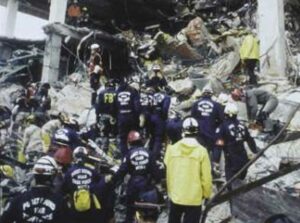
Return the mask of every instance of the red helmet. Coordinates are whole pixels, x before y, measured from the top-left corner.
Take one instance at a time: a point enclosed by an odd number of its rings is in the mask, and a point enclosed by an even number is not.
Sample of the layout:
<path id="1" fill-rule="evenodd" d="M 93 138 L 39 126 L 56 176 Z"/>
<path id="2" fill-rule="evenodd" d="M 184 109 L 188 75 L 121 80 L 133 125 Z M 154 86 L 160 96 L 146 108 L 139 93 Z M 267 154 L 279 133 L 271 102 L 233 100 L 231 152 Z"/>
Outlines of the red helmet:
<path id="1" fill-rule="evenodd" d="M 57 163 L 63 165 L 67 165 L 71 163 L 72 161 L 72 150 L 68 147 L 61 147 L 57 149 L 54 155 L 54 158 Z"/>
<path id="2" fill-rule="evenodd" d="M 141 136 L 139 132 L 133 130 L 129 132 L 127 139 L 127 143 L 130 144 L 135 143 L 133 142 L 141 141 Z"/>
<path id="3" fill-rule="evenodd" d="M 236 101 L 240 101 L 243 95 L 243 94 L 242 90 L 238 89 L 234 89 L 231 93 L 232 99 Z"/>

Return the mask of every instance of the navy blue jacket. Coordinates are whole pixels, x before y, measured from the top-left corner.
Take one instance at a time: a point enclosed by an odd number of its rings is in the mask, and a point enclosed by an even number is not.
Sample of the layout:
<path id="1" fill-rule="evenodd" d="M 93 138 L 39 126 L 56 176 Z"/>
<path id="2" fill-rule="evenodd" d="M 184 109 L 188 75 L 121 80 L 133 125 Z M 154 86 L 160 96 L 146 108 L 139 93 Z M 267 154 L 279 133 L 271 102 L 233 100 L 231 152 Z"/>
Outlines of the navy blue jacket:
<path id="1" fill-rule="evenodd" d="M 203 136 L 213 140 L 214 138 L 216 129 L 219 125 L 224 119 L 224 113 L 221 105 L 218 103 L 214 101 L 209 97 L 204 97 L 199 100 L 193 104 L 191 112 L 191 115 L 197 120 L 199 124 L 200 132 Z"/>
<path id="2" fill-rule="evenodd" d="M 115 89 L 116 88 L 110 87 L 101 91 L 98 95 L 98 102 L 96 108 L 96 114 L 98 118 L 99 114 L 108 114 L 114 117 L 116 117 L 116 105 L 117 101 L 116 99 L 117 93 Z"/>
<path id="3" fill-rule="evenodd" d="M 2 223 L 13 223 L 11 222 L 22 223 L 40 222 L 47 223 L 63 223 L 68 222 L 68 216 L 67 205 L 62 196 L 58 194 L 53 193 L 49 187 L 40 186 L 42 187 L 34 187 L 29 191 L 22 194 L 18 196 L 9 203 L 7 208 L 4 213 L 0 221 Z"/>
<path id="4" fill-rule="evenodd" d="M 158 92 L 153 95 L 154 100 L 153 107 L 153 114 L 161 116 L 162 119 L 166 120 L 168 117 L 168 113 L 171 101 L 171 97 L 166 94 Z"/>
<path id="5" fill-rule="evenodd" d="M 248 157 L 244 146 L 244 142 L 248 143 L 249 147 L 253 153 L 257 153 L 256 144 L 254 140 L 250 135 L 247 128 L 242 124 L 235 118 L 227 119 L 217 128 L 216 133 L 216 147 L 215 151 L 219 154 L 213 156 L 214 162 L 220 162 L 220 154 L 223 149 L 225 156 L 225 168 L 230 176 L 229 178 L 241 169 L 248 161 Z"/>
<path id="6" fill-rule="evenodd" d="M 143 91 L 140 95 L 140 99 L 141 113 L 145 115 L 146 116 L 152 115 L 151 114 L 153 110 L 154 99 L 152 94 L 147 93 L 143 93 Z"/>
<path id="7" fill-rule="evenodd" d="M 117 111 L 118 115 L 124 115 L 128 114 L 135 115 L 139 115 L 140 113 L 140 100 L 139 96 L 138 91 L 126 84 L 124 84 L 120 86 L 117 92 L 117 104 L 116 102 Z"/>
<path id="8" fill-rule="evenodd" d="M 167 135 L 171 142 L 171 144 L 174 144 L 181 139 L 182 139 L 182 125 L 183 121 L 178 117 L 177 118 L 169 119 L 167 121 L 166 127 L 166 131 Z"/>
<path id="9" fill-rule="evenodd" d="M 64 183 L 63 190 L 67 193 L 73 194 L 78 188 L 82 187 L 86 188 L 90 188 L 95 184 L 97 184 L 100 179 L 100 174 L 99 174 L 93 169 L 84 165 L 85 164 L 73 164 L 68 170 L 65 175 L 64 179 Z"/>
<path id="10" fill-rule="evenodd" d="M 160 166 L 156 163 L 151 154 L 146 148 L 138 146 L 133 146 L 135 147 L 130 148 L 126 156 L 123 160 L 121 165 L 117 173 L 115 175 L 113 180 L 117 182 L 123 180 L 123 179 L 127 173 L 131 176 L 131 180 L 130 181 L 134 180 L 134 178 L 144 178 L 146 182 L 147 181 L 151 179 L 153 179 L 157 181 L 159 181 L 162 175 L 160 171 L 161 171 Z"/>

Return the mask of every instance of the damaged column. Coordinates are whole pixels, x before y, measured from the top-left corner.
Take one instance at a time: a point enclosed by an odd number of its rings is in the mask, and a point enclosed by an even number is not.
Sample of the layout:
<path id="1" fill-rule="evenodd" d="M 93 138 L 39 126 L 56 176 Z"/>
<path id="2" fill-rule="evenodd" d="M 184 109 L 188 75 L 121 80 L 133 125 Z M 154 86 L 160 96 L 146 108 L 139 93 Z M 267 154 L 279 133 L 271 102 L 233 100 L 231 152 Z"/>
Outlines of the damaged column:
<path id="1" fill-rule="evenodd" d="M 58 79 L 61 48 L 62 37 L 56 34 L 52 33 L 48 33 L 48 37 L 46 42 L 44 58 L 43 65 L 42 82 L 47 82 L 51 83 L 57 81 Z M 52 23 L 58 22 L 64 24 L 65 20 L 67 5 L 67 0 L 51 0 L 49 22 Z"/>
<path id="2" fill-rule="evenodd" d="M 267 75 L 266 78 L 270 77 L 275 78 L 273 77 L 284 78 L 285 74 L 287 60 L 286 56 L 285 39 L 284 14 L 284 0 L 258 0 L 258 21 L 260 45 L 260 54 L 261 56 L 260 61 L 261 71 L 262 75 Z"/>
<path id="3" fill-rule="evenodd" d="M 8 37 L 13 37 L 14 35 L 14 33 L 16 22 L 18 10 L 19 2 L 18 0 L 8 0 L 6 10 L 5 24 L 4 35 Z"/>

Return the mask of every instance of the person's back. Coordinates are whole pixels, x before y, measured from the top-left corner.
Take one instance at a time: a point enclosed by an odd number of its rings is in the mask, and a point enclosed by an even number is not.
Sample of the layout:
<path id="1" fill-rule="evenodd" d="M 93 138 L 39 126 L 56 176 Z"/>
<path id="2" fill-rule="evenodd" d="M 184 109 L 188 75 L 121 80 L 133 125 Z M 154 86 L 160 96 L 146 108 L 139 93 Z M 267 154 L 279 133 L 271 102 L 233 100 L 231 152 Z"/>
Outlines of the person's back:
<path id="1" fill-rule="evenodd" d="M 116 114 L 116 91 L 114 87 L 108 87 L 99 92 L 98 97 L 98 101 L 96 109 L 97 115 L 101 114 L 105 114 L 112 115 L 114 118 Z"/>
<path id="2" fill-rule="evenodd" d="M 167 149 L 164 160 L 166 167 L 168 195 L 170 199 L 170 204 L 169 223 L 180 223 L 182 218 L 184 223 L 199 223 L 201 215 L 201 206 L 204 199 L 208 199 L 211 195 L 212 191 L 212 183 L 211 166 L 207 150 L 202 146 L 199 143 L 196 139 L 198 132 L 198 128 L 199 128 L 197 120 L 191 117 L 188 117 L 184 119 L 182 127 L 183 129 L 183 139 L 173 145 L 168 146 Z"/>
<path id="3" fill-rule="evenodd" d="M 246 97 L 250 99 L 253 97 L 255 97 L 257 101 L 257 103 L 262 105 L 266 103 L 273 95 L 267 91 L 259 89 L 253 88 L 255 89 L 247 90 L 246 93 Z"/>
<path id="4" fill-rule="evenodd" d="M 167 177 L 168 193 L 172 201 L 182 205 L 197 205 L 201 204 L 203 197 L 209 197 L 211 192 L 210 188 L 211 184 L 210 180 L 210 163 L 208 153 L 206 149 L 198 143 L 196 139 L 192 138 L 183 138 L 175 144 L 167 147 L 167 151 L 165 157 L 165 162 L 167 169 Z"/>
<path id="5" fill-rule="evenodd" d="M 0 221 L 2 223 L 10 223 L 14 222 L 19 223 L 35 222 L 52 223 L 61 223 L 67 220 L 66 206 L 61 195 L 55 194 L 51 191 L 49 187 L 38 186 L 40 187 L 34 187 L 29 191 L 22 194 L 13 200 L 11 204 L 9 204 L 7 211 L 3 215 Z"/>
<path id="6" fill-rule="evenodd" d="M 41 223 L 62 223 L 68 221 L 68 212 L 67 205 L 62 196 L 52 191 L 53 187 L 53 181 L 57 173 L 58 169 L 57 163 L 52 157 L 48 156 L 44 156 L 39 159 L 35 164 L 33 168 L 33 172 L 35 180 L 35 186 L 31 189 L 15 198 L 10 202 L 8 203 L 0 220 L 1 223 Z"/>

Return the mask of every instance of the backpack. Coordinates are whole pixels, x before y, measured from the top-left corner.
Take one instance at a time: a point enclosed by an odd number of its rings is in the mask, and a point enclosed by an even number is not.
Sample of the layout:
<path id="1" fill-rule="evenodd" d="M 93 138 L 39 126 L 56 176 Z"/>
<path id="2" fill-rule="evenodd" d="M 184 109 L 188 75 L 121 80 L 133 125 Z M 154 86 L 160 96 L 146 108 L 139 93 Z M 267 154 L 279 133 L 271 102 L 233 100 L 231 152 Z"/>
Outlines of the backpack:
<path id="1" fill-rule="evenodd" d="M 76 211 L 81 212 L 87 211 L 91 209 L 92 203 L 93 201 L 95 209 L 101 209 L 101 205 L 96 195 L 92 194 L 91 194 L 89 190 L 85 188 L 81 188 L 79 189 L 78 189 L 74 192 L 73 197 L 74 207 Z"/>

